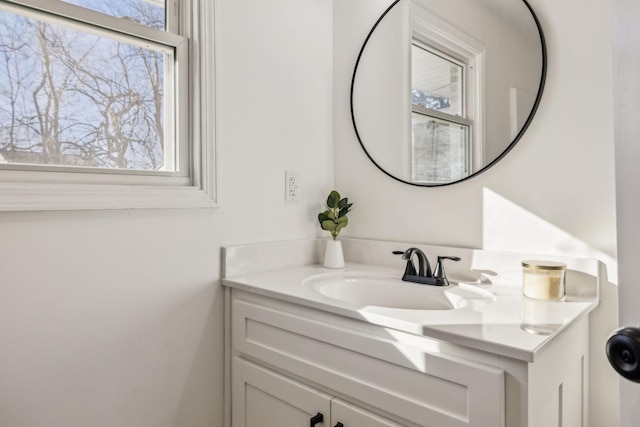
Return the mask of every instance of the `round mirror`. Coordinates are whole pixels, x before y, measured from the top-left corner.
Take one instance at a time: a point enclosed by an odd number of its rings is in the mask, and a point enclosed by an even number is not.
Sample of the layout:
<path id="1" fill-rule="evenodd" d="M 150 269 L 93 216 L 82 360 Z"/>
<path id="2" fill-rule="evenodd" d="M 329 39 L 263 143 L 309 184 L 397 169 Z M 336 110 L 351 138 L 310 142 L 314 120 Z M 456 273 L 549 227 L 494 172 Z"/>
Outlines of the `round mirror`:
<path id="1" fill-rule="evenodd" d="M 484 171 L 501 159 L 523 135 L 532 119 L 541 98 L 546 74 L 546 47 L 540 23 L 526 0 L 395 0 L 380 17 L 365 40 L 357 59 L 351 85 L 351 112 L 355 132 L 366 154 L 377 167 L 396 180 L 418 186 L 441 186 L 463 181 Z"/>

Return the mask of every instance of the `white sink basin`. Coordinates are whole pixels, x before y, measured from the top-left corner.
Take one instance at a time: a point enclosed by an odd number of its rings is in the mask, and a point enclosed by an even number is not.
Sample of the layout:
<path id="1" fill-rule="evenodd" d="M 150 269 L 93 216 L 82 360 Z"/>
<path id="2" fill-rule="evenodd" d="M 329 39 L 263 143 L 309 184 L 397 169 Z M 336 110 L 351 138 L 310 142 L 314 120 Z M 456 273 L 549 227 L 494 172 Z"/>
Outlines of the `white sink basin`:
<path id="1" fill-rule="evenodd" d="M 494 298 L 493 294 L 485 290 L 479 289 L 471 285 L 432 286 L 402 281 L 398 275 L 376 272 L 339 272 L 315 275 L 305 279 L 304 284 L 323 296 L 336 300 L 366 306 L 373 306 L 405 309 L 428 310 L 451 310 L 460 308 L 466 305 L 470 299 L 482 299 L 492 303 Z"/>

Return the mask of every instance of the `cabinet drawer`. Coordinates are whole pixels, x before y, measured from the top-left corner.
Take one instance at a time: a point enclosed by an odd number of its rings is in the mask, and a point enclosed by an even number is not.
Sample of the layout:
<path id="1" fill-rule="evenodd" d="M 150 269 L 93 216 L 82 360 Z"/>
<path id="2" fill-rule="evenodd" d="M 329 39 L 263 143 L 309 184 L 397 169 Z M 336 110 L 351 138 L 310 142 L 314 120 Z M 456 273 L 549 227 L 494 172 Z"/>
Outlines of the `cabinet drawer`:
<path id="1" fill-rule="evenodd" d="M 380 334 L 370 334 L 350 327 L 349 322 L 338 316 L 330 316 L 331 321 L 327 321 L 327 315 L 312 309 L 302 309 L 282 302 L 235 291 L 232 306 L 232 345 L 236 353 L 260 361 L 330 390 L 338 395 L 400 417 L 418 425 L 443 427 L 486 426 L 497 427 L 504 426 L 504 371 L 445 355 L 425 352 L 404 345 L 393 339 L 392 332 L 380 327 Z"/>

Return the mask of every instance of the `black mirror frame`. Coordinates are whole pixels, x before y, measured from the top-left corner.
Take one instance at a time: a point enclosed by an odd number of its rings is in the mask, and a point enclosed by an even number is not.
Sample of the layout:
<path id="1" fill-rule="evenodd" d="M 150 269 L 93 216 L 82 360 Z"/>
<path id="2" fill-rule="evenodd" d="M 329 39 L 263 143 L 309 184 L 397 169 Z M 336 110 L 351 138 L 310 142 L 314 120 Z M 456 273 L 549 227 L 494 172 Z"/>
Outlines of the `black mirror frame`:
<path id="1" fill-rule="evenodd" d="M 369 40 L 380 23 L 400 0 L 394 0 L 392 4 L 385 10 L 375 23 L 365 39 L 357 57 L 352 77 L 350 91 L 350 109 L 353 127 L 357 138 L 363 150 L 371 162 L 386 175 L 400 182 L 414 186 L 423 187 L 439 187 L 451 185 L 465 181 L 477 176 L 489 169 L 509 153 L 522 137 L 529 126 L 539 106 L 544 89 L 547 71 L 547 51 L 545 37 L 538 18 L 533 10 L 527 0 L 521 0 L 532 15 L 540 37 L 542 58 L 542 68 L 538 92 L 531 111 L 528 116 L 523 126 L 513 140 L 499 156 L 479 170 L 461 179 L 445 183 L 427 184 L 411 182 L 399 178 L 385 170 L 382 166 L 378 164 L 367 150 L 360 136 L 356 122 L 354 110 L 354 91 L 355 81 L 360 61 Z"/>

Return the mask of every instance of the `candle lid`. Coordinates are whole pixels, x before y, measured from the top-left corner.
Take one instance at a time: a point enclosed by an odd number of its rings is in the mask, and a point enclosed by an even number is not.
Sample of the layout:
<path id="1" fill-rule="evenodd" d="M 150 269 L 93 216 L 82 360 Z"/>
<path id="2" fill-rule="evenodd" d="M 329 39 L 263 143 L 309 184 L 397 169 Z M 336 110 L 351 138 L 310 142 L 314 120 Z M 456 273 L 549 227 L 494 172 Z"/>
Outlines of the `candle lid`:
<path id="1" fill-rule="evenodd" d="M 559 262 L 539 260 L 525 260 L 521 262 L 523 267 L 532 269 L 537 270 L 566 270 L 566 264 Z"/>

